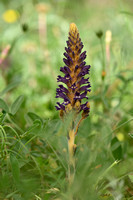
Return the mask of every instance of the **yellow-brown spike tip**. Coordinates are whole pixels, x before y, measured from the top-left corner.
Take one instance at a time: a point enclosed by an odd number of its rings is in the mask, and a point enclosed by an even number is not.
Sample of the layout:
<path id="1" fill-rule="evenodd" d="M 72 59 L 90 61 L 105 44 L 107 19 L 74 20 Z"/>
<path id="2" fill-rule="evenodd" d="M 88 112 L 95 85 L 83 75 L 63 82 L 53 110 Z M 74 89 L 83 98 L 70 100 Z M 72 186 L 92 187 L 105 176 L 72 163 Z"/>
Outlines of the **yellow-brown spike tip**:
<path id="1" fill-rule="evenodd" d="M 71 33 L 78 32 L 78 31 L 77 27 L 75 23 L 71 23 L 70 26 L 69 32 Z"/>

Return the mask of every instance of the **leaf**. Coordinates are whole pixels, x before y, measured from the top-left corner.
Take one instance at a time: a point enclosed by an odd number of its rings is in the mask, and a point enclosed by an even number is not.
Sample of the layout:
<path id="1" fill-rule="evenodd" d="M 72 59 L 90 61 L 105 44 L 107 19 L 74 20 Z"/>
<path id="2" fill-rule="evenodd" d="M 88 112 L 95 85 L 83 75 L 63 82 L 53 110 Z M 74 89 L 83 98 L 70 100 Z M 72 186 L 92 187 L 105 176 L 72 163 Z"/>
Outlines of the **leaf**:
<path id="1" fill-rule="evenodd" d="M 133 16 L 133 13 L 126 11 L 120 11 L 121 14 L 125 14 L 128 15 Z"/>
<path id="2" fill-rule="evenodd" d="M 8 199 L 12 197 L 16 192 L 17 194 L 17 189 L 16 191 L 9 193 L 6 197 L 6 199 Z"/>
<path id="3" fill-rule="evenodd" d="M 12 171 L 13 179 L 14 177 L 15 182 L 19 183 L 20 179 L 20 174 L 19 163 L 17 159 L 14 155 L 10 155 L 10 159 Z"/>
<path id="4" fill-rule="evenodd" d="M 33 133 L 37 133 L 35 134 L 39 133 L 40 129 L 41 131 L 42 126 L 42 122 L 41 121 L 37 119 L 37 120 L 34 121 L 33 125 L 28 128 L 28 130 L 24 133 L 25 134 L 20 137 L 22 137 L 27 135 L 28 134 Z"/>
<path id="5" fill-rule="evenodd" d="M 6 112 L 4 111 L 0 113 L 0 124 L 4 122 L 6 114 Z"/>
<path id="6" fill-rule="evenodd" d="M 133 183 L 133 173 L 130 173 L 128 176 L 131 182 Z"/>
<path id="7" fill-rule="evenodd" d="M 44 121 L 40 118 L 42 117 L 40 117 L 36 114 L 32 112 L 28 112 L 27 115 L 32 121 L 32 122 L 38 119 L 39 120 L 42 122 Z"/>
<path id="8" fill-rule="evenodd" d="M 8 92 L 16 87 L 17 87 L 20 82 L 21 81 L 15 81 L 11 83 L 5 88 L 0 92 L 0 96 L 1 96 Z"/>
<path id="9" fill-rule="evenodd" d="M 115 160 L 121 160 L 122 158 L 122 149 L 121 144 L 117 138 L 118 137 L 114 137 L 111 142 L 111 149 L 113 156 Z"/>
<path id="10" fill-rule="evenodd" d="M 11 106 L 11 114 L 13 115 L 17 114 L 16 113 L 19 109 L 24 100 L 24 96 L 22 95 L 20 96 L 15 100 Z"/>
<path id="11" fill-rule="evenodd" d="M 6 112 L 7 112 L 8 114 L 9 110 L 8 106 L 4 100 L 0 98 L 0 108 Z"/>

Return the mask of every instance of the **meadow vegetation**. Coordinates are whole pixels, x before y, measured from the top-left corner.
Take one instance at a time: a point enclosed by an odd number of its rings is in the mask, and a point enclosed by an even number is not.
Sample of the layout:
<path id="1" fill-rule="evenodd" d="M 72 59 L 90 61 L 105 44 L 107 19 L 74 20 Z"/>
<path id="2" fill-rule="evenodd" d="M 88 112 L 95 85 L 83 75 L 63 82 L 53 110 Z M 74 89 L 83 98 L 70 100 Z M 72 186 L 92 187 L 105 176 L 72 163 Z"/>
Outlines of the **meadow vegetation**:
<path id="1" fill-rule="evenodd" d="M 133 199 L 133 84 L 133 4 L 132 0 L 99 0 L 27 0 L 11 0 L 1 0 L 0 3 L 0 114 L 0 200 L 100 200 L 104 199 L 111 200 L 128 200 Z M 59 68 L 64 66 L 63 61 L 63 55 L 68 35 L 69 25 L 72 21 L 77 25 L 84 47 L 87 53 L 86 64 L 91 65 L 90 74 L 91 91 L 88 95 L 90 106 L 90 112 L 88 117 L 81 123 L 77 134 L 75 140 L 77 146 L 75 154 L 75 173 L 73 182 L 70 184 L 68 180 L 69 157 L 68 148 L 68 140 L 67 136 L 70 123 L 73 116 L 70 114 L 64 121 L 60 119 L 59 112 L 55 109 L 56 101 L 57 76 L 61 73 Z"/>

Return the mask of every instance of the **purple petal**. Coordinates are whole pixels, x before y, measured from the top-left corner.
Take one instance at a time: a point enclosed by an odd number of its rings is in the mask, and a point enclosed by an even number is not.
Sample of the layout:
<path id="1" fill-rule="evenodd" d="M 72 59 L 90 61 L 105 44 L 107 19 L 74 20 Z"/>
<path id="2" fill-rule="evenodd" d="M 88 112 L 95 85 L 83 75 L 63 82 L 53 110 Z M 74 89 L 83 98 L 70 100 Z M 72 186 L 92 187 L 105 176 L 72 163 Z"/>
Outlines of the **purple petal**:
<path id="1" fill-rule="evenodd" d="M 69 81 L 67 80 L 63 77 L 60 76 L 60 74 L 57 78 L 57 82 L 61 82 L 66 83 Z"/>
<path id="2" fill-rule="evenodd" d="M 56 93 L 56 98 L 61 98 L 65 100 L 65 101 L 69 101 L 69 99 L 64 93 L 60 92 Z"/>
<path id="3" fill-rule="evenodd" d="M 60 88 L 59 89 L 63 92 L 68 93 L 68 89 L 66 89 L 63 85 L 59 85 Z"/>
<path id="4" fill-rule="evenodd" d="M 68 47 L 72 46 L 69 41 L 66 41 Z"/>
<path id="5" fill-rule="evenodd" d="M 65 106 L 64 105 L 59 103 L 60 102 L 57 102 L 58 106 L 55 106 L 57 110 L 65 110 Z"/>
<path id="6" fill-rule="evenodd" d="M 87 91 L 86 91 L 80 95 L 82 99 L 84 98 L 88 99 L 89 98 L 85 95 L 87 95 Z"/>
<path id="7" fill-rule="evenodd" d="M 81 68 L 83 68 L 85 66 L 86 62 L 82 62 L 79 66 Z"/>
<path id="8" fill-rule="evenodd" d="M 85 71 L 81 71 L 78 75 L 78 77 L 81 77 L 86 75 L 86 73 L 87 75 L 89 71 L 87 70 L 83 70 Z"/>
<path id="9" fill-rule="evenodd" d="M 87 95 L 86 97 L 87 91 L 85 91 L 85 92 L 81 94 L 78 92 L 75 93 L 75 95 L 74 99 L 76 100 L 80 100 L 84 98 L 87 98 L 88 99 Z"/>
<path id="10" fill-rule="evenodd" d="M 55 105 L 56 110 L 60 110 L 60 107 L 56 106 Z"/>
<path id="11" fill-rule="evenodd" d="M 72 52 L 72 50 L 69 46 L 68 48 L 66 47 L 65 47 L 65 51 L 68 53 Z"/>
<path id="12" fill-rule="evenodd" d="M 90 92 L 92 90 L 88 89 L 91 87 L 89 83 L 88 85 L 80 87 L 78 91 L 80 92 L 83 91 L 89 91 Z"/>
<path id="13" fill-rule="evenodd" d="M 83 43 L 79 48 L 78 53 L 82 53 L 81 52 L 84 46 Z"/>
<path id="14" fill-rule="evenodd" d="M 62 72 L 67 75 L 67 73 L 68 75 L 71 71 L 69 67 L 63 66 L 65 67 L 61 67 L 60 70 Z"/>
<path id="15" fill-rule="evenodd" d="M 87 65 L 83 67 L 81 71 L 78 75 L 78 77 L 81 77 L 87 74 L 89 74 L 90 65 Z"/>
<path id="16" fill-rule="evenodd" d="M 63 58 L 63 62 L 68 66 L 70 65 L 70 63 L 67 59 Z"/>
<path id="17" fill-rule="evenodd" d="M 83 68 L 83 70 L 86 69 L 90 69 L 91 66 L 89 65 L 85 65 Z"/>
<path id="18" fill-rule="evenodd" d="M 89 81 L 88 83 L 89 78 L 85 79 L 82 77 L 78 83 L 80 85 L 90 83 Z"/>
<path id="19" fill-rule="evenodd" d="M 70 56 L 65 52 L 64 55 L 68 60 L 72 60 Z"/>
<path id="20" fill-rule="evenodd" d="M 63 61 L 67 66 L 71 66 L 69 65 L 73 64 L 73 62 L 71 58 L 72 57 L 70 57 L 66 59 L 64 58 L 63 57 Z"/>
<path id="21" fill-rule="evenodd" d="M 57 78 L 57 82 L 59 82 L 68 83 L 69 81 L 70 79 L 71 81 L 71 78 L 69 74 L 65 75 L 65 77 L 61 77 L 60 74 Z"/>
<path id="22" fill-rule="evenodd" d="M 87 101 L 86 103 L 81 105 L 80 108 L 81 108 L 80 111 L 83 110 L 84 112 L 88 112 L 90 109 L 91 108 L 87 107 L 87 103 L 88 103 Z"/>
<path id="23" fill-rule="evenodd" d="M 86 51 L 84 51 L 80 56 L 78 62 L 80 62 L 84 60 L 85 60 L 86 56 Z"/>
<path id="24" fill-rule="evenodd" d="M 84 44 L 81 42 L 80 42 L 81 40 L 79 42 L 81 43 L 79 45 L 80 47 Z"/>
<path id="25" fill-rule="evenodd" d="M 68 37 L 69 41 L 70 42 L 72 43 L 70 44 L 74 44 L 74 42 L 70 39 L 72 38 Z"/>

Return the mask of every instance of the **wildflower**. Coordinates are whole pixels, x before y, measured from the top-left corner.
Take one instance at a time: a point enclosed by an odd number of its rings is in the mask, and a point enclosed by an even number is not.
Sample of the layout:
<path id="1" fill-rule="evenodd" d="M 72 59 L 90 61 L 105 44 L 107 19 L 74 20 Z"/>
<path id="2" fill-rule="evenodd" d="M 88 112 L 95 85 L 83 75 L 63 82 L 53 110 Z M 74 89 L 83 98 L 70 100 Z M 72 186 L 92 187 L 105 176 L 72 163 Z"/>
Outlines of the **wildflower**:
<path id="1" fill-rule="evenodd" d="M 19 17 L 19 15 L 17 11 L 15 10 L 10 9 L 8 10 L 3 13 L 3 17 L 4 21 L 8 23 L 12 23 L 16 22 Z"/>
<path id="2" fill-rule="evenodd" d="M 57 102 L 56 109 L 59 110 L 62 115 L 65 114 L 71 110 L 73 110 L 77 112 L 78 113 L 82 111 L 82 115 L 84 119 L 88 116 L 90 109 L 89 103 L 87 102 L 83 104 L 82 101 L 84 99 L 88 99 L 87 94 L 87 92 L 91 92 L 90 87 L 89 77 L 84 77 L 89 74 L 90 66 L 91 65 L 86 65 L 86 62 L 84 61 L 86 57 L 86 51 L 82 52 L 81 52 L 83 48 L 83 44 L 81 41 L 78 30 L 75 24 L 71 22 L 70 26 L 69 35 L 67 43 L 67 47 L 65 47 L 65 51 L 63 60 L 65 64 L 65 66 L 60 68 L 60 70 L 64 75 L 65 76 L 60 76 L 60 74 L 57 78 L 57 82 L 60 82 L 64 84 L 59 84 L 59 88 L 57 88 L 56 98 L 61 98 L 63 99 L 63 103 L 61 103 Z M 64 85 L 65 83 L 66 87 Z"/>
<path id="3" fill-rule="evenodd" d="M 65 64 L 65 66 L 60 68 L 60 70 L 64 75 L 65 76 L 60 76 L 60 74 L 57 78 L 57 82 L 61 82 L 62 83 L 57 86 L 59 86 L 56 91 L 56 98 L 62 98 L 63 102 L 61 103 L 57 102 L 56 109 L 61 111 L 60 112 L 60 117 L 63 118 L 70 112 L 72 111 L 74 112 L 74 116 L 68 129 L 68 142 L 69 162 L 68 179 L 70 184 L 72 183 L 74 178 L 75 164 L 75 160 L 74 155 L 76 151 L 75 137 L 78 131 L 79 126 L 83 119 L 85 119 L 89 114 L 90 109 L 90 105 L 88 101 L 84 103 L 83 104 L 83 99 L 88 99 L 87 94 L 87 92 L 90 92 L 90 84 L 88 75 L 90 69 L 90 65 L 86 65 L 85 59 L 86 57 L 86 51 L 82 52 L 83 46 L 83 44 L 80 39 L 78 30 L 75 24 L 71 22 L 70 26 L 69 35 L 67 43 L 67 47 L 65 47 L 65 51 L 63 60 Z M 77 119 L 80 112 L 82 112 L 82 117 L 77 123 Z"/>

